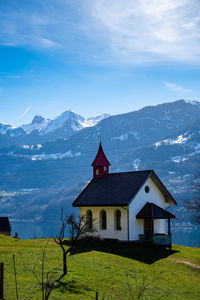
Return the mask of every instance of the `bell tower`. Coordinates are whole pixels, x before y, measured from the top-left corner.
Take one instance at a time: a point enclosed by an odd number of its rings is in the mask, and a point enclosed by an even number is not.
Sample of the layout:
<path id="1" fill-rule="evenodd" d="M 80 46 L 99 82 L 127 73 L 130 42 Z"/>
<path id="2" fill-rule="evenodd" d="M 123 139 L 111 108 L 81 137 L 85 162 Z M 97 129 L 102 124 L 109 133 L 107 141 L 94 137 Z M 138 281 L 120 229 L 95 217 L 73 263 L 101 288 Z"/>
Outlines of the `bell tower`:
<path id="1" fill-rule="evenodd" d="M 93 166 L 93 178 L 100 178 L 105 174 L 109 174 L 109 168 L 110 164 L 104 153 L 101 143 L 101 141 L 99 147 L 98 152 L 91 166 Z"/>

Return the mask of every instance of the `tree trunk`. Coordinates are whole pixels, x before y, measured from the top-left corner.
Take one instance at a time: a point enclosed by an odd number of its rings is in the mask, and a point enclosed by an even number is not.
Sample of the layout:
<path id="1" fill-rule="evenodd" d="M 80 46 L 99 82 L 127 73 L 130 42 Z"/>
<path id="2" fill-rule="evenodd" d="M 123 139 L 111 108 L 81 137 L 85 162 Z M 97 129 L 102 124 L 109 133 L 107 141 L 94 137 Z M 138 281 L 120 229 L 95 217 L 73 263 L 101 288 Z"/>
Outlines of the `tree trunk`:
<path id="1" fill-rule="evenodd" d="M 67 273 L 67 252 L 63 252 L 63 275 L 66 275 Z"/>

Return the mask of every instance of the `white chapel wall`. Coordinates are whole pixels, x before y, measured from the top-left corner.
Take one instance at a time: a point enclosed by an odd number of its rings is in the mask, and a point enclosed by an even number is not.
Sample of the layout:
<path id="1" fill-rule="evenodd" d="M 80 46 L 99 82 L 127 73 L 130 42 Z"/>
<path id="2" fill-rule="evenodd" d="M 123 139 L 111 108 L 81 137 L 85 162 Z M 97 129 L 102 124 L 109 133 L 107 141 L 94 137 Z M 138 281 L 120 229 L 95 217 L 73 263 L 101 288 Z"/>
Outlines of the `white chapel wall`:
<path id="1" fill-rule="evenodd" d="M 159 206 L 164 209 L 169 206 L 165 201 L 164 197 L 160 191 L 151 179 L 149 178 L 147 181 L 135 197 L 131 203 L 129 207 L 129 224 L 130 240 L 138 240 L 139 238 L 139 234 L 144 234 L 144 222 L 145 221 L 136 219 L 136 216 L 146 203 L 149 202 L 153 203 Z M 167 233 L 166 219 L 160 219 L 158 220 L 154 220 L 154 233 Z M 150 188 L 149 192 L 147 194 L 145 191 L 145 186 L 149 186 Z"/>
<path id="2" fill-rule="evenodd" d="M 110 238 L 127 241 L 128 239 L 128 230 L 127 213 L 127 209 L 120 207 L 115 206 L 117 207 L 81 207 L 79 208 L 79 212 L 80 216 L 85 215 L 88 210 L 92 211 L 94 221 L 94 225 L 97 230 L 97 232 L 92 234 L 99 235 L 101 239 L 102 238 Z M 107 229 L 105 230 L 101 230 L 100 225 L 100 214 L 101 210 L 105 210 L 106 211 L 107 219 Z M 121 230 L 116 230 L 115 225 L 115 212 L 118 208 L 119 209 L 121 213 Z"/>

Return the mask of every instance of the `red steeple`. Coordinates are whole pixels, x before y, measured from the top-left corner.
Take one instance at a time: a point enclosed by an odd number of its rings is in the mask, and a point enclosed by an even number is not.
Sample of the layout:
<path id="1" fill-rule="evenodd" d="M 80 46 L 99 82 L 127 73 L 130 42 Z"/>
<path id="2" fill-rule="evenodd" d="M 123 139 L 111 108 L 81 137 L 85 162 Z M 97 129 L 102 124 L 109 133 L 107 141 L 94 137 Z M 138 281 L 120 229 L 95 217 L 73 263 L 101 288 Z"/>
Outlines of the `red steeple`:
<path id="1" fill-rule="evenodd" d="M 97 154 L 91 166 L 93 166 L 93 178 L 99 178 L 103 176 L 104 174 L 108 174 L 109 172 L 109 168 L 110 164 L 104 153 L 101 143 L 100 141 L 99 149 Z"/>

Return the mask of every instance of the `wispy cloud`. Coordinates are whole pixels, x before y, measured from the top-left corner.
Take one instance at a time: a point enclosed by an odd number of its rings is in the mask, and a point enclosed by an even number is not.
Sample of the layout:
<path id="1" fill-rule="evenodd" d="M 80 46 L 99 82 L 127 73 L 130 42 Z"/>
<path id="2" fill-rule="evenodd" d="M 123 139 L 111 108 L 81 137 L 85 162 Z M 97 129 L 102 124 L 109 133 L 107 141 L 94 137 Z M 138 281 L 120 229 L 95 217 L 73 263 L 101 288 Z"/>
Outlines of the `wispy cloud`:
<path id="1" fill-rule="evenodd" d="M 32 106 L 33 105 L 29 105 L 22 114 L 21 114 L 17 117 L 16 121 L 24 117 L 30 110 Z"/>
<path id="2" fill-rule="evenodd" d="M 7 5 L 0 5 L 0 17 L 1 21 L 0 32 L 0 44 L 14 46 L 18 45 L 34 47 L 41 49 L 63 49 L 62 56 L 68 53 L 81 54 L 83 59 L 135 63 L 144 63 L 165 61 L 200 62 L 200 19 L 199 14 L 200 8 L 200 4 L 199 0 L 128 0 L 79 0 L 75 1 L 56 0 L 48 1 L 30 0 L 27 6 L 24 1 L 22 6 L 18 5 L 15 7 Z"/>
<path id="3" fill-rule="evenodd" d="M 97 24 L 99 32 L 106 40 L 111 49 L 116 52 L 116 55 L 121 56 L 130 61 L 140 62 L 163 61 L 192 61 L 199 60 L 200 34 L 200 20 L 199 15 L 200 3 L 196 0 L 180 0 L 176 1 L 172 0 L 135 0 L 137 1 L 128 0 L 125 2 L 122 0 L 100 0 L 93 3 L 93 17 Z"/>
<path id="4" fill-rule="evenodd" d="M 16 6 L 7 4 L 5 6 L 0 2 L 0 17 L 1 21 L 0 32 L 0 44 L 7 46 L 22 46 L 35 48 L 39 49 L 48 48 L 53 48 L 60 47 L 59 39 L 60 29 L 59 22 L 61 25 L 63 21 L 63 17 L 58 15 L 63 11 L 60 11 L 59 6 L 55 4 L 55 11 L 54 13 L 53 4 L 54 0 L 52 2 L 52 7 L 49 3 L 49 1 L 45 0 L 41 2 L 37 0 L 32 1 L 30 0 L 28 6 L 26 3 L 20 4 Z"/>
<path id="5" fill-rule="evenodd" d="M 168 82 L 164 82 L 164 85 L 171 90 L 171 91 L 184 93 L 191 92 L 191 90 L 189 89 L 187 89 L 179 85 L 172 83 Z"/>
<path id="6" fill-rule="evenodd" d="M 59 47 L 61 46 L 60 43 L 54 41 L 46 38 L 38 38 L 38 45 L 39 43 L 41 47 L 46 48 Z"/>

